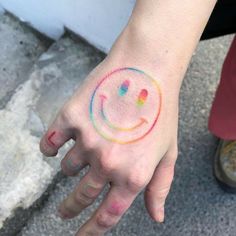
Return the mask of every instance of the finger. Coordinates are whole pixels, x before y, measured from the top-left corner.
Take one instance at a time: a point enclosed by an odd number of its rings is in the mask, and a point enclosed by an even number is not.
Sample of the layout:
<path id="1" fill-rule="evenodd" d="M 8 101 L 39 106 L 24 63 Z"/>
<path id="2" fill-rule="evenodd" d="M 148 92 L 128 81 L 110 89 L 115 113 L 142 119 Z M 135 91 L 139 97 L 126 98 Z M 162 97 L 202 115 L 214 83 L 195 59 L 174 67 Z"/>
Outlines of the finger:
<path id="1" fill-rule="evenodd" d="M 78 186 L 67 198 L 63 201 L 58 210 L 62 218 L 67 219 L 72 218 L 79 214 L 82 210 L 91 205 L 101 192 L 105 186 L 106 185 L 106 181 L 95 176 L 92 170 L 90 169 L 88 173 L 83 177 Z"/>
<path id="2" fill-rule="evenodd" d="M 86 160 L 87 158 L 86 153 L 82 151 L 82 148 L 77 144 L 75 144 L 69 151 L 66 155 L 62 160 L 61 163 L 61 167 L 64 174 L 68 176 L 74 176 L 78 174 L 88 163 Z"/>
<path id="3" fill-rule="evenodd" d="M 176 154 L 172 155 L 167 154 L 161 161 L 157 167 L 151 180 L 147 186 L 145 192 L 145 201 L 146 207 L 151 217 L 155 220 L 159 222 L 163 222 L 164 220 L 164 205 L 172 183 L 174 174 L 174 168 L 177 155 L 177 151 Z"/>
<path id="4" fill-rule="evenodd" d="M 59 115 L 50 127 L 46 133 L 43 137 L 40 142 L 40 149 L 43 154 L 47 156 L 55 156 L 62 145 L 70 139 L 73 138 L 73 134 L 72 127 L 69 126 L 69 122 L 67 120 L 64 115 Z"/>
<path id="5" fill-rule="evenodd" d="M 75 236 L 94 235 L 98 236 L 102 235 L 118 223 L 122 216 L 127 210 L 130 206 L 134 200 L 136 196 L 137 195 L 129 193 L 125 190 L 117 188 L 119 187 L 112 186 L 109 192 L 99 208 L 93 215 L 80 229 Z"/>

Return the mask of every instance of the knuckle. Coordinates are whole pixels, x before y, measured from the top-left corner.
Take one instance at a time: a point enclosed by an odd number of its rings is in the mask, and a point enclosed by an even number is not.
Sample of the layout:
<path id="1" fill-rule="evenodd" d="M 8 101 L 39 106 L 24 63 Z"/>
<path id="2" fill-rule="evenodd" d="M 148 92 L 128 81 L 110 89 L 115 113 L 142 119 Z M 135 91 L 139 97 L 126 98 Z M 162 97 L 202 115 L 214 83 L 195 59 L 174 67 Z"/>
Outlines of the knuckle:
<path id="1" fill-rule="evenodd" d="M 144 188 L 145 187 L 147 183 L 147 179 L 144 176 L 139 174 L 140 173 L 136 173 L 134 174 L 130 174 L 130 175 L 127 180 L 127 185 L 128 189 L 132 192 L 137 192 Z"/>
<path id="2" fill-rule="evenodd" d="M 171 187 L 168 186 L 164 187 L 158 190 L 157 192 L 158 198 L 163 199 L 164 197 L 165 199 L 168 194 L 170 189 L 170 188 Z"/>
<path id="3" fill-rule="evenodd" d="M 107 175 L 114 171 L 115 170 L 115 166 L 113 161 L 107 158 L 101 158 L 100 161 L 100 172 L 105 175 Z"/>
<path id="4" fill-rule="evenodd" d="M 89 196 L 86 194 L 79 192 L 77 192 L 75 196 L 75 200 L 77 204 L 81 204 L 83 206 L 87 206 L 92 204 L 94 200 L 94 198 L 90 196 Z"/>
<path id="5" fill-rule="evenodd" d="M 96 222 L 99 227 L 102 228 L 108 229 L 109 228 L 113 227 L 116 223 L 114 217 L 112 217 L 106 214 L 99 214 L 96 218 Z"/>
<path id="6" fill-rule="evenodd" d="M 72 124 L 76 121 L 74 121 L 75 117 L 77 117 L 79 116 L 75 114 L 76 110 L 73 106 L 69 105 L 68 105 L 62 109 L 60 113 L 60 117 L 61 121 L 65 123 L 65 122 L 71 124 Z"/>
<path id="7" fill-rule="evenodd" d="M 128 206 L 126 201 L 119 201 L 119 203 L 116 199 L 116 201 L 112 201 L 114 202 L 106 209 L 107 214 L 114 217 L 120 217 L 123 213 L 124 215 L 124 213 L 127 208 L 127 206 Z"/>
<path id="8" fill-rule="evenodd" d="M 157 200 L 160 201 L 164 201 L 168 194 L 170 189 L 170 186 L 165 186 L 167 187 L 163 187 L 159 189 L 158 188 L 150 187 L 147 188 L 147 193 L 149 196 L 154 195 Z"/>
<path id="9" fill-rule="evenodd" d="M 99 186 L 100 187 L 96 186 L 97 187 L 88 185 L 84 186 L 84 194 L 82 194 L 87 196 L 87 197 L 92 199 L 96 198 L 100 191 L 101 191 L 102 187 L 101 185 L 101 187 Z"/>
<path id="10" fill-rule="evenodd" d="M 167 160 L 163 160 L 162 164 L 162 168 L 171 173 L 174 172 L 175 162 L 177 160 L 172 158 Z"/>

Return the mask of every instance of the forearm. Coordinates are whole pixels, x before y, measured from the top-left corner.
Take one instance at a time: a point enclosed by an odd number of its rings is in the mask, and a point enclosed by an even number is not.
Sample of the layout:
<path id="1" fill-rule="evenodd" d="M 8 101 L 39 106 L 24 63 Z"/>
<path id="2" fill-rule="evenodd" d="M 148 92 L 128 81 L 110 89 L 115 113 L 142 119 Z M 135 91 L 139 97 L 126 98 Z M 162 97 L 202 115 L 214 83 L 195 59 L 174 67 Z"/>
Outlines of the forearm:
<path id="1" fill-rule="evenodd" d="M 165 76 L 170 77 L 180 85 L 182 79 L 192 55 L 212 11 L 217 0 L 197 0 L 193 1 L 187 0 L 162 0 L 148 1 L 138 0 L 132 14 L 129 23 L 117 41 L 112 50 L 116 52 L 118 48 L 119 53 L 114 53 L 119 57 L 122 62 L 126 61 L 146 69 L 154 73 L 161 74 Z"/>

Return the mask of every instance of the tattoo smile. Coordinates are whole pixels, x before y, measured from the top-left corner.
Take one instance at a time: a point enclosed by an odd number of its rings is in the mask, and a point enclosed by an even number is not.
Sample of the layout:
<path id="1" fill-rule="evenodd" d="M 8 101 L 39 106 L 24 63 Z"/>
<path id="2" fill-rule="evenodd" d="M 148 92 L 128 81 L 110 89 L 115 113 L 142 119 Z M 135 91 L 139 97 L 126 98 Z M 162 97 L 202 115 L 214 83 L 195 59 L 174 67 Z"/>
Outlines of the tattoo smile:
<path id="1" fill-rule="evenodd" d="M 140 120 L 136 125 L 129 127 L 120 127 L 113 124 L 109 121 L 105 113 L 104 108 L 104 103 L 107 98 L 105 95 L 100 95 L 101 103 L 101 115 L 105 123 L 111 128 L 117 130 L 126 132 L 135 130 L 136 129 L 140 127 L 146 123 L 148 123 L 148 121 L 144 118 L 142 117 L 138 120 Z"/>

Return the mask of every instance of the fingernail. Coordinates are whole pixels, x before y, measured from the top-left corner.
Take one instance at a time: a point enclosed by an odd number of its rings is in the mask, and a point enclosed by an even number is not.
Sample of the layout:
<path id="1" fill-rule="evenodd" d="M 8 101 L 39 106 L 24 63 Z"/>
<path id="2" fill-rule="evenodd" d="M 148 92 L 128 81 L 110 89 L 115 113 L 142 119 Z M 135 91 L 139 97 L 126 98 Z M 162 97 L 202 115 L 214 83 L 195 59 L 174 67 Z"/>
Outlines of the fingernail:
<path id="1" fill-rule="evenodd" d="M 164 221 L 164 206 L 162 209 L 161 207 L 158 211 L 156 220 L 161 223 L 165 222 Z"/>

